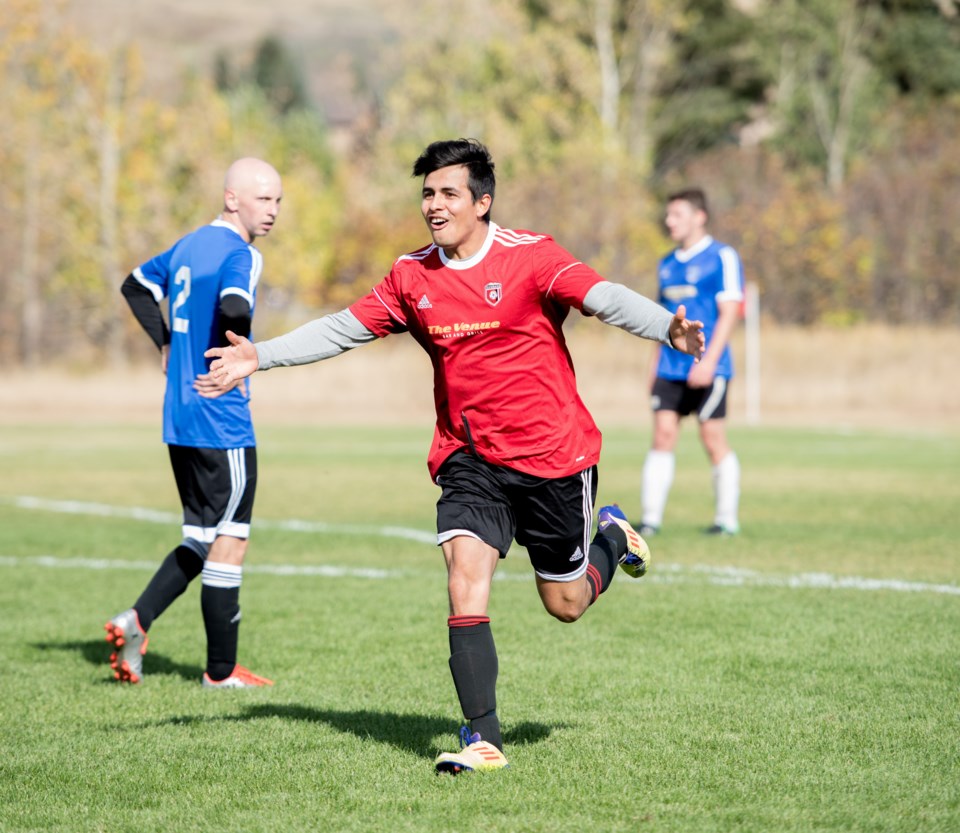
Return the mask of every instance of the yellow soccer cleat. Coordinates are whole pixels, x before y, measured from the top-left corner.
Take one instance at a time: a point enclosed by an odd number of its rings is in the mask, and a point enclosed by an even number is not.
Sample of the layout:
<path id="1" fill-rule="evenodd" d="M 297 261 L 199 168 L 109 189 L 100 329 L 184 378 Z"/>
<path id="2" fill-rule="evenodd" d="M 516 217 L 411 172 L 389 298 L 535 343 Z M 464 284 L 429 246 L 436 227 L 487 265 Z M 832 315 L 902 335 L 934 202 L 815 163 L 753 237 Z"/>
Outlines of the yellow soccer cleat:
<path id="1" fill-rule="evenodd" d="M 460 733 L 461 751 L 452 753 L 442 753 L 435 759 L 435 768 L 438 773 L 449 773 L 454 775 L 464 772 L 489 770 L 505 768 L 509 765 L 502 751 L 492 744 L 482 740 L 479 734 L 470 732 L 469 727 L 463 726 Z"/>
<path id="2" fill-rule="evenodd" d="M 641 578 L 646 572 L 651 558 L 649 547 L 641 535 L 633 528 L 618 505 L 614 504 L 600 508 L 598 515 L 598 528 L 601 532 L 612 523 L 617 525 L 624 531 L 627 541 L 627 550 L 620 558 L 619 563 L 621 568 L 629 575 L 634 578 Z"/>

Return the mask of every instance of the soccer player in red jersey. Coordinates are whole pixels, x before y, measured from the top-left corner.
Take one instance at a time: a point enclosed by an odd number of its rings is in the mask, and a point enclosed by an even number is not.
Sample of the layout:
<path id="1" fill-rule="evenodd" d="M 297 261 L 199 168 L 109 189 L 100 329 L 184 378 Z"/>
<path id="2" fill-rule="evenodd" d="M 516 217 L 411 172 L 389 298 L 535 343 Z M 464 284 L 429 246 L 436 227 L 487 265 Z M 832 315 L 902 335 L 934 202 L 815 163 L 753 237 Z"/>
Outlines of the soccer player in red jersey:
<path id="1" fill-rule="evenodd" d="M 562 325 L 570 308 L 699 358 L 704 348 L 701 322 L 688 320 L 682 305 L 674 315 L 624 286 L 608 282 L 545 235 L 501 228 L 489 217 L 495 190 L 494 164 L 487 149 L 476 140 L 458 139 L 431 143 L 414 163 L 413 176 L 422 177 L 422 213 L 433 243 L 398 259 L 382 281 L 349 308 L 311 322 L 278 338 L 255 344 L 242 337 L 230 338 L 231 346 L 210 350 L 212 376 L 226 386 L 256 371 L 323 360 L 392 333 L 409 332 L 432 359 L 437 422 L 427 468 L 442 492 L 437 507 L 438 540 L 448 569 L 450 669 L 465 719 L 460 752 L 439 755 L 437 771 L 457 772 L 506 766 L 496 705 L 498 661 L 487 611 L 493 573 L 514 539 L 528 550 L 544 609 L 562 622 L 574 622 L 607 589 L 619 564 L 634 578 L 644 574 L 650 552 L 616 505 L 600 508 L 597 535 L 591 540 L 601 434 L 579 396 Z"/>

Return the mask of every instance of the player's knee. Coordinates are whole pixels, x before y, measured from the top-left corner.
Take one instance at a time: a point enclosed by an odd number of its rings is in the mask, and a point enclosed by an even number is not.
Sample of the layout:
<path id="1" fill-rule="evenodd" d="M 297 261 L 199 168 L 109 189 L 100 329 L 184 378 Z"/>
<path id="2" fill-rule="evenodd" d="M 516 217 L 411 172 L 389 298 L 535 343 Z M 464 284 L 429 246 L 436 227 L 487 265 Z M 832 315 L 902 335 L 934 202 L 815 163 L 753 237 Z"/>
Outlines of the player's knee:
<path id="1" fill-rule="evenodd" d="M 208 556 L 208 560 L 218 561 L 238 565 L 242 565 L 248 545 L 247 539 L 242 539 L 224 535 L 219 535 L 212 544 Z"/>
<path id="2" fill-rule="evenodd" d="M 538 581 L 538 590 L 545 609 L 551 616 L 564 623 L 570 623 L 579 619 L 591 602 L 592 593 L 586 579 L 583 578 L 577 581 L 564 582 L 544 581 Z"/>
<path id="3" fill-rule="evenodd" d="M 657 451 L 673 451 L 678 437 L 678 430 L 672 428 L 668 429 L 664 428 L 657 428 L 654 433 L 652 443 L 653 449 Z"/>
<path id="4" fill-rule="evenodd" d="M 558 600 L 552 599 L 543 601 L 548 613 L 561 622 L 566 623 L 571 623 L 577 621 L 583 614 L 586 608 L 579 600 L 569 599 Z"/>

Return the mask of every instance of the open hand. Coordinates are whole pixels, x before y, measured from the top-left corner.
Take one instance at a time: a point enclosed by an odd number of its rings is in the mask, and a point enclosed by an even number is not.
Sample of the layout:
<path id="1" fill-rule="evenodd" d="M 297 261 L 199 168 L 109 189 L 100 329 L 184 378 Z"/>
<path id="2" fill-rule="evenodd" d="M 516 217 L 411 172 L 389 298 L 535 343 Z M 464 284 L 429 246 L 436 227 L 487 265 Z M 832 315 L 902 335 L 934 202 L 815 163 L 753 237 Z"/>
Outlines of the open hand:
<path id="1" fill-rule="evenodd" d="M 695 361 L 699 361 L 705 350 L 705 338 L 703 332 L 703 321 L 686 319 L 686 309 L 684 305 L 680 305 L 669 326 L 669 333 L 671 344 L 675 349 L 693 356 Z"/>
<path id="2" fill-rule="evenodd" d="M 225 390 L 229 390 L 239 381 L 253 374 L 260 367 L 255 345 L 247 339 L 228 330 L 225 335 L 230 343 L 228 347 L 211 348 L 204 353 L 205 358 L 214 358 L 208 375 L 212 383 Z"/>

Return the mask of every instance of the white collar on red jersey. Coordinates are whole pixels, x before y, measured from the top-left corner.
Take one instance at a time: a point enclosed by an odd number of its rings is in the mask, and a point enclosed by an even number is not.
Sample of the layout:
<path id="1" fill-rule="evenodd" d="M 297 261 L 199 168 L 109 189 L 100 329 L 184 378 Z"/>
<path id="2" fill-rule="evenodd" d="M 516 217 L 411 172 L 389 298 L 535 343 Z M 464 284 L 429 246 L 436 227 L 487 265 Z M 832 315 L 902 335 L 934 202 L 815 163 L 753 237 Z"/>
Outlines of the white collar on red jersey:
<path id="1" fill-rule="evenodd" d="M 496 232 L 499 228 L 496 223 L 490 221 L 486 238 L 480 249 L 473 255 L 468 258 L 460 260 L 451 259 L 447 257 L 442 247 L 438 247 L 439 256 L 443 264 L 448 267 L 457 270 L 468 269 L 478 264 L 486 255 L 492 246 Z"/>

